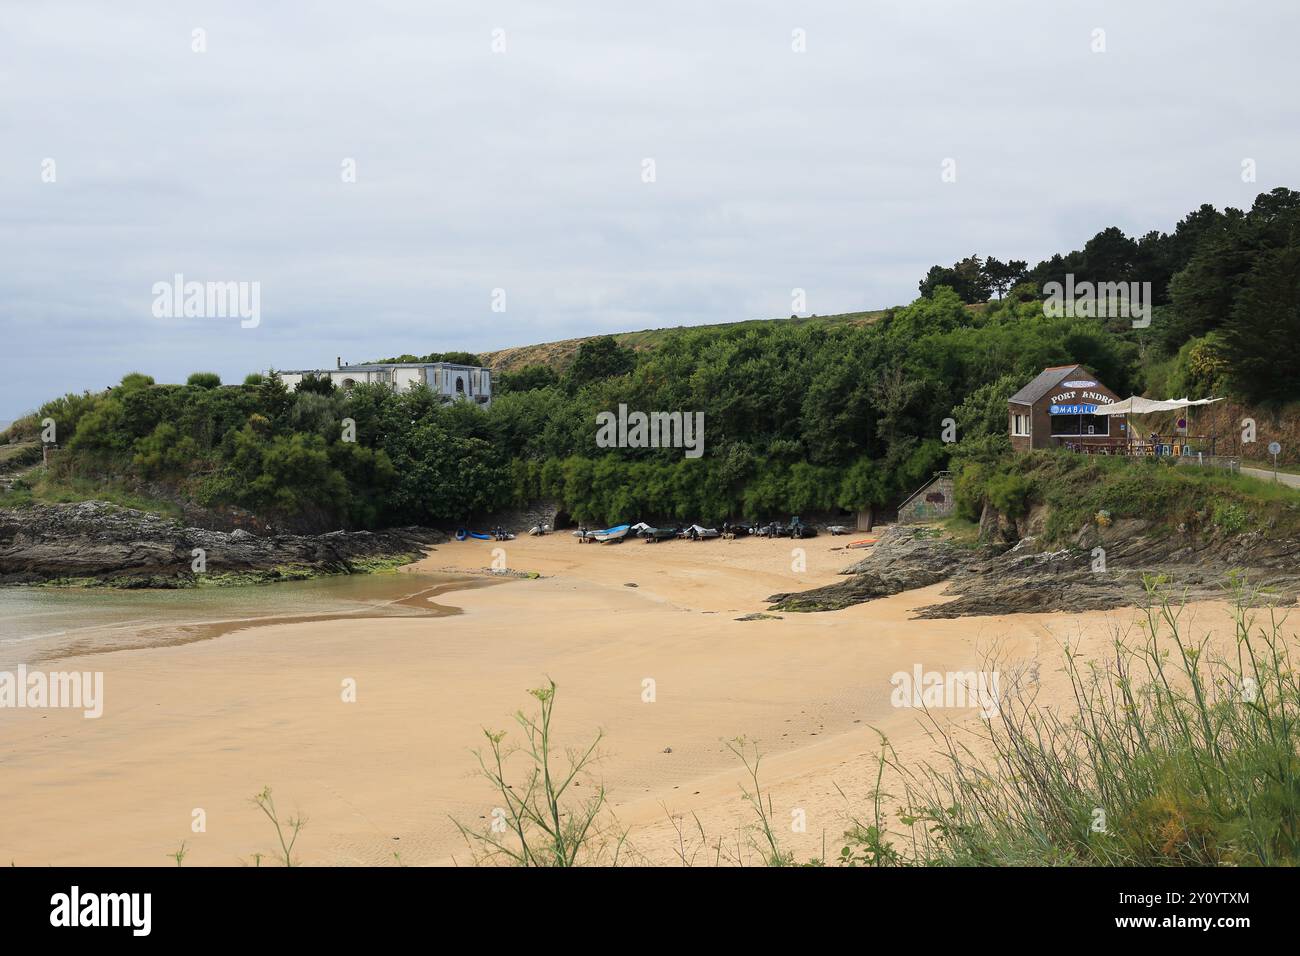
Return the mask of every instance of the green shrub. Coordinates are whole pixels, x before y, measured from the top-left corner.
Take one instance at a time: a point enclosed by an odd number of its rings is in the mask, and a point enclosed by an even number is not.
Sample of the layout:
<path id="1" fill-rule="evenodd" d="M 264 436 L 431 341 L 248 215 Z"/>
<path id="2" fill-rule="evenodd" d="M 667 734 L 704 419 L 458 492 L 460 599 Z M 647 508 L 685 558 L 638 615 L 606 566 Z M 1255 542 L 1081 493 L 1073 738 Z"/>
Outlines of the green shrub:
<path id="1" fill-rule="evenodd" d="M 1240 533 L 1246 530 L 1250 522 L 1250 514 L 1240 503 L 1219 501 L 1215 503 L 1212 513 L 1212 523 L 1219 529 L 1232 534 Z"/>
<path id="2" fill-rule="evenodd" d="M 149 387 L 155 384 L 153 377 L 137 372 L 125 374 L 121 380 L 119 388 L 125 391 L 130 391 Z"/>
<path id="3" fill-rule="evenodd" d="M 986 497 L 986 487 L 989 476 L 989 468 L 981 462 L 969 460 L 956 474 L 954 484 L 955 505 L 958 516 L 970 521 L 980 521 Z"/>
<path id="4" fill-rule="evenodd" d="M 165 422 L 158 424 L 150 435 L 135 441 L 133 462 L 147 478 L 180 471 L 190 465 L 200 452 L 197 443 L 188 436 L 181 436 L 174 425 Z"/>
<path id="5" fill-rule="evenodd" d="M 986 486 L 986 493 L 989 503 L 1002 514 L 1013 519 L 1023 516 L 1027 511 L 1029 497 L 1033 487 L 1032 481 L 1022 475 L 1011 473 L 1001 473 L 990 478 Z"/>

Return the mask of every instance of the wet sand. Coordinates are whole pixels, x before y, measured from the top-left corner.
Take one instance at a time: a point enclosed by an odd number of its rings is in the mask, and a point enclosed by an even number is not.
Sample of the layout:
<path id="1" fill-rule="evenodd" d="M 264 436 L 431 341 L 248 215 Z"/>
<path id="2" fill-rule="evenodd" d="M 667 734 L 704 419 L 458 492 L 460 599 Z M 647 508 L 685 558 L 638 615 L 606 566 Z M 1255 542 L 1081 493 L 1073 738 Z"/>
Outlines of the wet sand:
<path id="1" fill-rule="evenodd" d="M 431 597 L 464 613 L 438 616 L 281 621 L 182 644 L 46 661 L 42 669 L 103 670 L 106 708 L 98 721 L 70 711 L 0 710 L 0 860 L 20 865 L 99 864 L 168 865 L 167 855 L 185 841 L 188 865 L 237 865 L 272 849 L 275 835 L 250 798 L 269 784 L 282 811 L 299 811 L 308 818 L 297 852 L 310 865 L 410 865 L 469 862 L 470 856 L 451 818 L 482 827 L 500 801 L 474 773 L 483 728 L 508 729 L 512 713 L 533 703 L 525 692 L 550 677 L 559 685 L 556 718 L 561 745 L 577 745 L 604 731 L 600 774 L 636 859 L 672 865 L 679 843 L 669 816 L 679 815 L 749 859 L 743 828 L 753 820 L 738 791 L 745 773 L 724 742 L 744 734 L 763 750 L 762 777 L 780 822 L 803 810 L 807 832 L 784 834 L 799 858 L 838 852 L 838 838 L 874 781 L 878 727 L 907 760 L 933 757 L 934 748 L 914 710 L 890 706 L 891 674 L 914 669 L 978 671 L 984 654 L 1041 665 L 1040 702 L 1067 702 L 1057 643 L 1066 639 L 1095 654 L 1136 618 L 1134 610 L 915 621 L 910 611 L 940 599 L 941 585 L 836 612 L 744 621 L 771 593 L 830 583 L 859 553 L 842 551 L 846 538 L 579 545 L 564 534 L 504 543 L 471 541 L 440 546 L 413 568 L 441 572 L 484 570 L 500 547 L 509 570 L 541 574 L 537 579 L 502 578 L 495 587 L 451 587 Z M 1219 628 L 1227 618 L 1222 605 L 1201 605 L 1197 621 Z M 947 710 L 941 719 L 978 727 L 977 710 Z M 207 815 L 205 833 L 190 828 L 195 809 Z M 647 680 L 653 681 L 654 702 L 643 700 Z M 356 702 L 342 699 L 355 681 Z"/>
<path id="2" fill-rule="evenodd" d="M 18 624 L 6 620 L 0 631 L 0 668 L 11 668 L 21 663 L 31 665 L 79 656 L 171 646 L 212 639 L 249 627 L 404 616 L 444 616 L 461 613 L 461 608 L 437 603 L 432 599 L 445 592 L 495 585 L 501 579 L 468 574 L 382 574 L 359 576 L 334 575 L 286 583 L 157 591 L 81 588 L 19 588 L 28 606 L 18 608 Z M 33 597 L 63 626 L 53 631 L 39 622 L 41 611 L 32 609 Z M 0 591 L 0 598 L 12 598 L 15 592 Z M 3 606 L 0 615 L 14 610 Z"/>

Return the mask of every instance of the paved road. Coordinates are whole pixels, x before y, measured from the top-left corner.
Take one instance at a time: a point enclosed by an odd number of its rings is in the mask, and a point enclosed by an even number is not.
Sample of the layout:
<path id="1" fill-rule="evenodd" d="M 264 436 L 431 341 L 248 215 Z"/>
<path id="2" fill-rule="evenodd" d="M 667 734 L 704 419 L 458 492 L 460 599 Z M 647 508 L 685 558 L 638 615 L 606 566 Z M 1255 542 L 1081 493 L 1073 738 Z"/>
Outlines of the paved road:
<path id="1" fill-rule="evenodd" d="M 1274 474 L 1271 469 L 1266 470 L 1253 468 L 1242 467 L 1240 470 L 1242 474 L 1246 474 L 1259 479 L 1269 481 L 1273 480 Z M 1300 475 L 1279 471 L 1276 476 L 1280 482 L 1293 487 L 1300 488 Z"/>

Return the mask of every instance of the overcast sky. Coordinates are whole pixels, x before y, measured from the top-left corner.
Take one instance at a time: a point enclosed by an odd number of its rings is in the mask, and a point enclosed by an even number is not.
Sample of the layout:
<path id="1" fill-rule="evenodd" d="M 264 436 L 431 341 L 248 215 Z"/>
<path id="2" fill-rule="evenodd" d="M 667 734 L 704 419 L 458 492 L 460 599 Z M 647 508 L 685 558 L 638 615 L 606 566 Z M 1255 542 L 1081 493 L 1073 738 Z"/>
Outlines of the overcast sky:
<path id="1" fill-rule="evenodd" d="M 169 382 L 206 369 L 238 382 L 250 370 L 323 366 L 405 352 L 482 350 L 595 333 L 790 315 L 792 289 L 806 289 L 806 312 L 825 314 L 908 303 L 927 267 L 975 253 L 1030 260 L 1076 247 L 1104 226 L 1165 230 L 1202 202 L 1246 207 L 1260 190 L 1300 186 L 1299 3 L 1174 0 L 938 2 L 610 2 L 84 2 L 0 0 L 0 419 L 11 418 L 62 392 L 102 388 L 135 369 Z M 260 282 L 261 324 L 244 329 L 237 318 L 155 318 L 152 287 L 180 272 L 187 280 Z M 1257 182 L 1242 182 L 1242 160 L 1256 161 Z M 493 312 L 493 289 L 505 289 L 505 312 Z M 956 182 L 941 179 L 947 158 L 956 161 Z M 347 159 L 356 161 L 356 182 L 342 181 Z M 654 182 L 643 182 L 643 160 L 654 160 Z M 205 31 L 206 52 L 194 52 L 196 28 Z"/>

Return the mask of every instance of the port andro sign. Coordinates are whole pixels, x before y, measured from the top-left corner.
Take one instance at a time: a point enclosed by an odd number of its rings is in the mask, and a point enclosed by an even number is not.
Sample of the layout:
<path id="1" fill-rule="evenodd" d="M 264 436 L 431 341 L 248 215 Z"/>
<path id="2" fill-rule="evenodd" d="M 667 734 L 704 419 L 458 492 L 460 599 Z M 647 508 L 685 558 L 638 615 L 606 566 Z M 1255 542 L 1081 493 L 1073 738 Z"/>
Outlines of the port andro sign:
<path id="1" fill-rule="evenodd" d="M 1073 390 L 1061 392 L 1051 397 L 1052 405 L 1082 401 L 1090 401 L 1101 404 L 1109 404 L 1114 400 L 1101 392 L 1089 390 L 1080 391 Z"/>

